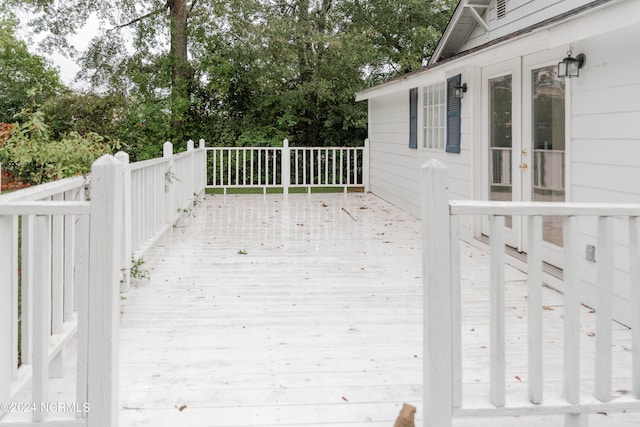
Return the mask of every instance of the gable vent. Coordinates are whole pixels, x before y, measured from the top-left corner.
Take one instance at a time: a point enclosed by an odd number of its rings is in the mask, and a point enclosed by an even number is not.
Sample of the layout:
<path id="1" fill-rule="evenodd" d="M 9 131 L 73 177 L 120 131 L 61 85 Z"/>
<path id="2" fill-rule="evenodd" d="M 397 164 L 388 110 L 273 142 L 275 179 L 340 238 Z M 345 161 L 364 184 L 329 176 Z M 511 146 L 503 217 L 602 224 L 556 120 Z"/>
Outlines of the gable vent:
<path id="1" fill-rule="evenodd" d="M 496 8 L 497 14 L 497 18 L 503 18 L 506 14 L 506 0 L 497 0 Z"/>

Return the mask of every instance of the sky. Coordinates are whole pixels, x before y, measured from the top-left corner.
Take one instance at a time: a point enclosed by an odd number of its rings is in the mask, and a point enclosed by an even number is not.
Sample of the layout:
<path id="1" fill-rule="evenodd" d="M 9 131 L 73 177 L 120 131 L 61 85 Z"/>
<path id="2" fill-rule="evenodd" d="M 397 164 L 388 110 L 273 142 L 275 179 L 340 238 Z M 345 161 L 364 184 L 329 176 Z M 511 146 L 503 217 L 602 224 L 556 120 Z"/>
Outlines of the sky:
<path id="1" fill-rule="evenodd" d="M 33 36 L 34 42 L 27 43 L 30 52 L 47 58 L 53 65 L 59 69 L 62 81 L 68 86 L 75 89 L 79 89 L 83 88 L 83 83 L 73 82 L 80 68 L 73 59 L 67 57 L 60 53 L 46 54 L 38 49 L 38 37 Z M 98 22 L 96 18 L 90 18 L 84 28 L 76 35 L 69 38 L 72 45 L 80 52 L 84 51 L 88 46 L 91 39 L 98 34 Z M 18 32 L 19 36 L 26 40 L 29 35 Z"/>

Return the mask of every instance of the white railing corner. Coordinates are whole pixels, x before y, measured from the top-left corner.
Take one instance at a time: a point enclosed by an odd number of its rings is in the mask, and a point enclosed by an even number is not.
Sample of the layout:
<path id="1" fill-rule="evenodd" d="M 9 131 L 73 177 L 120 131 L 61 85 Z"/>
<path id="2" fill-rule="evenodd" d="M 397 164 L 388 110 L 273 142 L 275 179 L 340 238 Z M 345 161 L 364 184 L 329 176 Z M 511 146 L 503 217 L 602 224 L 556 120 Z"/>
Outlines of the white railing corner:
<path id="1" fill-rule="evenodd" d="M 114 156 L 124 165 L 123 188 L 124 194 L 122 214 L 123 224 L 123 235 L 121 257 L 120 261 L 122 276 L 120 284 L 120 292 L 128 292 L 130 288 L 130 274 L 132 251 L 132 214 L 131 191 L 131 171 L 129 167 L 130 158 L 128 153 L 120 151 Z"/>
<path id="2" fill-rule="evenodd" d="M 109 155 L 105 155 L 95 161 L 92 167 L 92 196 L 91 203 L 89 291 L 88 360 L 88 403 L 91 409 L 87 423 L 87 427 L 116 427 L 118 423 L 119 333 L 120 299 L 119 291 L 121 251 L 123 190 L 124 167 L 120 161 Z"/>
<path id="3" fill-rule="evenodd" d="M 452 336 L 451 313 L 451 276 L 450 227 L 447 168 L 436 160 L 431 160 L 422 165 L 422 222 L 423 244 L 424 339 L 423 360 L 423 410 L 425 427 L 444 427 L 451 426 L 452 420 Z"/>

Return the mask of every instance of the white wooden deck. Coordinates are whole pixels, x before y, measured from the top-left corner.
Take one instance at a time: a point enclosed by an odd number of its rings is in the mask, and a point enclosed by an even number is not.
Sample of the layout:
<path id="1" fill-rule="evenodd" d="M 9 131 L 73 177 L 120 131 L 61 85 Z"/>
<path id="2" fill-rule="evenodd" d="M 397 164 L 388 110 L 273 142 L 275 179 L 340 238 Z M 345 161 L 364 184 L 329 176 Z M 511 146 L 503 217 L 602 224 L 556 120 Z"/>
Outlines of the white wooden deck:
<path id="1" fill-rule="evenodd" d="M 369 194 L 294 194 L 285 198 L 281 195 L 207 196 L 186 222 L 152 250 L 144 266 L 150 270 L 151 279 L 133 288 L 122 300 L 120 368 L 121 426 L 392 426 L 403 402 L 418 406 L 417 423 L 422 419 L 422 297 L 420 225 L 416 218 Z M 474 307 L 463 313 L 463 353 L 474 358 L 464 366 L 465 399 L 487 391 L 488 367 L 488 266 L 486 254 L 468 246 L 462 253 L 463 300 Z M 508 322 L 507 388 L 526 390 L 526 336 L 519 333 L 526 327 L 525 274 L 509 268 L 506 304 L 512 308 Z M 562 297 L 549 289 L 544 294 L 545 322 L 558 324 L 558 336 L 545 336 L 546 374 L 557 374 L 562 369 L 561 352 Z M 559 417 L 470 419 L 456 420 L 455 426 L 539 426 L 562 425 Z M 590 426 L 640 426 L 637 415 L 591 415 Z M 616 328 L 614 357 L 627 358 L 630 339 L 627 328 Z M 583 336 L 585 376 L 592 370 L 591 330 L 587 328 Z M 629 372 L 614 372 L 616 390 L 623 394 L 630 388 Z M 582 314 L 588 322 L 589 308 Z"/>

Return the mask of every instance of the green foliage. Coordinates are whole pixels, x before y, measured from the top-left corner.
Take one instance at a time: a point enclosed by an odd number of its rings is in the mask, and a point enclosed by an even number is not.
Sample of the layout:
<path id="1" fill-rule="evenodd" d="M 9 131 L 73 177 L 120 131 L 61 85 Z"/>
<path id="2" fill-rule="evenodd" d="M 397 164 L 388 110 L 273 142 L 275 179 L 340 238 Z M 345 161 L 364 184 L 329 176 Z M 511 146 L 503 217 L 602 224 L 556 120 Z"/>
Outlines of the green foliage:
<path id="1" fill-rule="evenodd" d="M 23 111 L 24 122 L 4 127 L 3 136 L 0 140 L 0 163 L 18 178 L 32 184 L 38 184 L 76 175 L 88 173 L 93 161 L 104 154 L 111 153 L 119 147 L 119 143 L 108 143 L 104 137 L 92 132 L 82 135 L 76 132 L 70 132 L 55 140 L 51 138 L 51 133 L 45 121 L 44 113 L 40 111 L 35 112 Z"/>
<path id="2" fill-rule="evenodd" d="M 137 258 L 132 257 L 131 263 L 130 274 L 130 278 L 139 280 L 149 278 L 150 274 L 149 275 L 149 270 L 143 267 L 145 263 L 143 258 Z"/>
<path id="3" fill-rule="evenodd" d="M 28 51 L 26 43 L 16 39 L 15 34 L 17 23 L 13 20 L 0 21 L 0 122 L 7 123 L 13 121 L 15 116 L 23 109 L 31 107 L 32 102 L 40 103 L 49 98 L 63 92 L 63 86 L 60 81 L 57 71 L 50 67 L 44 58 L 32 54 Z M 28 91 L 36 86 L 41 89 L 29 97 Z"/>

